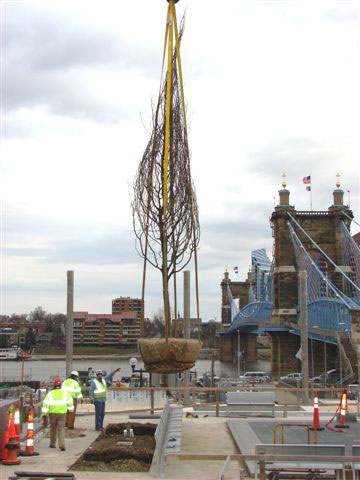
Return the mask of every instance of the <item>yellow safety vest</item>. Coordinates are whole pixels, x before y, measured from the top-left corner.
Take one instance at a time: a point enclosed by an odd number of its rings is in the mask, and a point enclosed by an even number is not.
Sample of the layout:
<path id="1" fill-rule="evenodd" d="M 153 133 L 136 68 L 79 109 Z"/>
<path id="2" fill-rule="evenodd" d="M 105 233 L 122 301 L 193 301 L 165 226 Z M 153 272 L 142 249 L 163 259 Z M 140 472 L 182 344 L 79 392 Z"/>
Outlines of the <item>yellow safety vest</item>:
<path id="1" fill-rule="evenodd" d="M 60 388 L 52 390 L 48 393 L 44 399 L 42 409 L 42 415 L 46 415 L 47 413 L 52 414 L 64 414 L 68 411 L 74 411 L 73 400 L 68 391 Z"/>
<path id="2" fill-rule="evenodd" d="M 96 387 L 94 391 L 94 399 L 99 398 L 106 398 L 107 390 L 107 385 L 105 380 L 103 378 L 101 383 L 96 379 L 92 380 L 94 381 Z"/>
<path id="3" fill-rule="evenodd" d="M 80 385 L 77 381 L 71 378 L 69 378 L 64 381 L 62 385 L 62 389 L 67 390 L 71 396 L 72 398 L 76 398 L 79 399 L 83 398 Z"/>

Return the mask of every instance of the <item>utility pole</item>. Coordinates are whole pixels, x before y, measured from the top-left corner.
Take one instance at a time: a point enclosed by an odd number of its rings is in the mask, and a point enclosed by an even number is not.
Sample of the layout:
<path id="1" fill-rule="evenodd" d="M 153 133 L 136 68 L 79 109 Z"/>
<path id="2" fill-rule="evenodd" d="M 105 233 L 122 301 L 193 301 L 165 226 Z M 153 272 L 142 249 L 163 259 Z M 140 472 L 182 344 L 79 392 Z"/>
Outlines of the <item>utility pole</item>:
<path id="1" fill-rule="evenodd" d="M 183 308 L 184 312 L 184 339 L 190 339 L 190 271 L 187 270 L 183 272 L 184 276 L 184 304 Z M 184 371 L 184 386 L 189 388 L 190 378 L 190 369 Z M 189 391 L 187 390 L 184 395 L 184 402 L 189 404 Z"/>
<path id="2" fill-rule="evenodd" d="M 66 334 L 66 378 L 69 378 L 70 373 L 73 369 L 73 315 L 74 293 L 74 271 L 67 271 L 67 311 Z"/>
<path id="3" fill-rule="evenodd" d="M 307 389 L 309 388 L 309 363 L 308 340 L 308 321 L 307 298 L 307 271 L 300 271 L 299 274 L 300 296 L 300 317 L 301 339 L 301 357 L 302 379 L 302 388 Z M 306 403 L 310 402 L 309 401 L 309 394 L 307 390 L 303 392 L 303 398 Z"/>

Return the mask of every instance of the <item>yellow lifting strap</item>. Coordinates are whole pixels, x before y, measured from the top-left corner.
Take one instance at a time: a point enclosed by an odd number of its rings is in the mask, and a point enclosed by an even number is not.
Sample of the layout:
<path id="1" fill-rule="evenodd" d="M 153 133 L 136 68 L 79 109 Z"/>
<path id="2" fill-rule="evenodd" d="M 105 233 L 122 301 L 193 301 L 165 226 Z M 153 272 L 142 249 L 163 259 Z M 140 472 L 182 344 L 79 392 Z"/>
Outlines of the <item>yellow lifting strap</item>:
<path id="1" fill-rule="evenodd" d="M 172 74 L 173 31 L 175 34 L 175 43 L 180 85 L 181 97 L 184 119 L 184 129 L 187 140 L 187 129 L 186 112 L 184 91 L 180 51 L 179 38 L 174 0 L 169 0 L 166 30 L 164 44 L 163 56 L 162 75 L 163 73 L 164 61 L 165 57 L 166 47 L 168 47 L 168 62 L 166 102 L 165 134 L 164 153 L 163 199 L 163 222 L 164 220 L 163 231 L 164 238 L 163 247 L 163 262 L 164 270 L 163 275 L 167 277 L 167 263 L 166 240 L 166 223 L 167 205 L 168 183 L 168 168 L 170 117 L 172 96 L 171 97 Z M 194 245 L 196 288 L 197 317 L 200 318 L 199 305 L 198 270 L 196 245 Z M 193 230 L 194 242 L 196 242 L 195 227 L 195 218 L 194 197 L 191 182 L 189 186 L 191 192 L 192 204 Z"/>

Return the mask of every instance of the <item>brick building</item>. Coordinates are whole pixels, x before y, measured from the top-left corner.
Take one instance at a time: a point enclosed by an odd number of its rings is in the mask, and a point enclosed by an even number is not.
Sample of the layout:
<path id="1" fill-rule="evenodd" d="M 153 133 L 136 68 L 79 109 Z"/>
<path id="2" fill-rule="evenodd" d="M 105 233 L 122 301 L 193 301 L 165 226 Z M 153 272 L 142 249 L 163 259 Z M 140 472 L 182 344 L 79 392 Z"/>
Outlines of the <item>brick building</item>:
<path id="1" fill-rule="evenodd" d="M 118 314 L 93 314 L 83 311 L 83 312 L 73 312 L 74 326 L 74 344 L 99 345 L 99 346 L 110 345 L 136 345 L 138 339 L 140 335 L 140 328 L 136 311 L 129 311 Z"/>
<path id="2" fill-rule="evenodd" d="M 136 312 L 138 321 L 140 322 L 141 316 L 141 299 L 137 298 L 125 297 L 119 297 L 112 300 L 112 314 L 120 314 L 124 312 Z"/>

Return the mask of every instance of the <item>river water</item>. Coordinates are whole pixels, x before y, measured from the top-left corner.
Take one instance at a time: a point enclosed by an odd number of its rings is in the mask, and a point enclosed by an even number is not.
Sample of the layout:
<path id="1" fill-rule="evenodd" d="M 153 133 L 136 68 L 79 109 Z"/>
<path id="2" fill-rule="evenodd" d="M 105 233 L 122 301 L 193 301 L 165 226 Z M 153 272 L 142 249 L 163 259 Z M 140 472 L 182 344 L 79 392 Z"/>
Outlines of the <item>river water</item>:
<path id="1" fill-rule="evenodd" d="M 24 380 L 30 380 L 47 381 L 56 377 L 65 378 L 66 364 L 65 360 L 51 360 L 47 361 L 43 360 L 29 360 L 24 363 Z M 72 361 L 74 370 L 86 370 L 90 367 L 97 369 L 101 369 L 109 372 L 117 368 L 121 367 L 120 374 L 116 374 L 114 380 L 120 380 L 120 376 L 130 376 L 132 371 L 127 359 L 100 359 L 76 360 Z M 21 379 L 21 373 L 22 363 L 15 361 L 0 361 L 0 381 L 16 381 Z M 216 375 L 220 377 L 236 377 L 238 374 L 237 365 L 215 361 L 214 367 Z M 197 376 L 200 377 L 206 372 L 210 372 L 211 368 L 211 360 L 198 360 L 195 365 L 192 371 L 196 371 Z M 270 371 L 270 362 L 260 360 L 253 364 L 249 363 L 246 367 L 246 371 Z M 136 369 L 143 368 L 143 363 L 139 358 Z"/>

